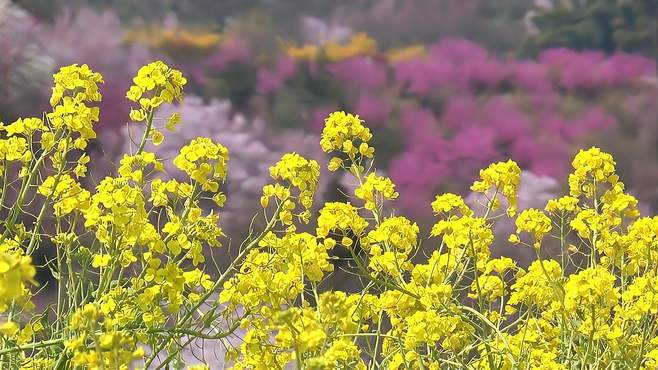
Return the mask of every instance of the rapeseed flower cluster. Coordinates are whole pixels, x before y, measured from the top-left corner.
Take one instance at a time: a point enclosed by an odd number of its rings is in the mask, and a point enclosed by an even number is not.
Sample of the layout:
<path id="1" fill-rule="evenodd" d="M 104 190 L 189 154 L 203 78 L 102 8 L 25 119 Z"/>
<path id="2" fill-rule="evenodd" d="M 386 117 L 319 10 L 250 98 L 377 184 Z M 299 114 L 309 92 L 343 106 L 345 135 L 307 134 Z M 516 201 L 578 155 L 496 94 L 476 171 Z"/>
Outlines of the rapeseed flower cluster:
<path id="1" fill-rule="evenodd" d="M 366 178 L 364 183 L 355 190 L 355 196 L 365 202 L 365 209 L 372 210 L 376 207 L 375 198 L 378 197 L 388 200 L 396 199 L 399 195 L 399 193 L 395 191 L 395 186 L 390 178 L 378 176 L 374 173 L 370 173 Z M 377 203 L 381 203 L 381 201 Z"/>
<path id="2" fill-rule="evenodd" d="M 578 153 L 573 163 L 569 195 L 548 201 L 544 209 L 528 209 L 515 216 L 521 169 L 512 161 L 496 163 L 483 170 L 471 189 L 483 200 L 470 205 L 456 193 L 438 194 L 430 205 L 436 218 L 427 240 L 417 223 L 402 215 L 395 215 L 387 203 L 399 197 L 394 182 L 373 170 L 372 134 L 359 117 L 345 112 L 333 112 L 326 120 L 320 146 L 334 156 L 327 166 L 333 171 L 343 170 L 360 185 L 343 201 L 325 203 L 315 215 L 311 206 L 319 184 L 320 164 L 295 153 L 286 154 L 269 168 L 272 182 L 262 188 L 261 209 L 243 243 L 232 243 L 219 225 L 226 196 L 222 190 L 231 164 L 228 148 L 208 138 L 195 138 L 172 160 L 176 168 L 187 175 L 187 180 L 164 180 L 158 177 L 165 170 L 164 159 L 144 150 L 146 140 L 163 140 L 154 124 L 158 106 L 180 100 L 186 78 L 160 61 L 141 68 L 127 96 L 141 106 L 130 114 L 135 122 L 146 121 L 144 134 L 134 153 L 124 156 L 113 173 L 92 186 L 85 177 L 87 164 L 94 160 L 83 149 L 94 136 L 101 76 L 86 66 L 65 66 L 55 76 L 51 114 L 0 125 L 0 167 L 2 175 L 0 247 L 0 367 L 11 369 L 111 369 L 185 367 L 185 354 L 195 342 L 222 348 L 227 366 L 238 369 L 472 369 L 582 369 L 629 368 L 645 370 L 658 369 L 658 217 L 640 216 L 636 201 L 617 176 L 613 157 L 595 148 Z M 36 278 L 37 268 L 52 272 L 53 303 L 37 310 L 31 299 L 41 294 Z M 533 248 L 536 258 L 526 268 L 507 257 L 493 257 L 492 245 L 504 248 Z M 515 217 L 516 232 L 497 241 L 493 229 L 501 217 Z M 233 246 L 217 266 L 208 267 L 217 257 L 215 250 L 225 244 Z M 40 267 L 31 258 L 38 249 L 49 250 L 49 259 Z M 331 281 L 352 279 L 349 291 L 332 288 Z M 174 114 L 166 119 L 172 130 L 181 117 Z M 209 369 L 211 365 L 194 362 L 187 369 Z M 205 208 L 211 198 L 217 207 Z"/>
<path id="3" fill-rule="evenodd" d="M 577 154 L 572 163 L 575 170 L 569 177 L 570 195 L 575 197 L 584 194 L 588 197 L 593 198 L 596 194 L 596 185 L 608 183 L 614 186 L 618 181 L 618 177 L 615 173 L 615 163 L 611 155 L 602 151 L 597 148 L 592 148 L 588 150 L 582 150 Z"/>
<path id="4" fill-rule="evenodd" d="M 62 130 L 68 130 L 79 135 L 75 142 L 75 146 L 81 149 L 85 147 L 88 140 L 96 137 L 93 125 L 99 121 L 99 108 L 89 105 L 101 100 L 98 84 L 103 82 L 102 76 L 92 70 L 85 64 L 81 66 L 75 65 L 63 67 L 54 76 L 54 85 L 50 102 L 54 111 L 46 115 L 55 132 Z"/>
<path id="5" fill-rule="evenodd" d="M 173 162 L 176 167 L 183 171 L 193 180 L 201 186 L 202 190 L 206 191 L 217 192 L 219 188 L 219 182 L 225 181 L 227 174 L 227 166 L 229 158 L 229 153 L 227 148 L 220 144 L 212 142 L 210 138 L 197 138 L 188 145 L 181 148 L 180 153 Z"/>
<path id="6" fill-rule="evenodd" d="M 328 168 L 332 171 L 336 171 L 340 168 L 347 168 L 354 167 L 352 170 L 360 171 L 361 164 L 364 159 L 373 158 L 375 149 L 367 144 L 373 136 L 370 130 L 364 125 L 358 115 L 354 115 L 340 111 L 332 113 L 325 120 L 325 125 L 321 137 L 320 145 L 324 152 L 337 154 L 330 160 Z"/>
<path id="7" fill-rule="evenodd" d="M 305 210 L 297 215 L 299 219 L 305 223 L 308 223 L 310 219 L 310 209 L 313 203 L 314 194 L 317 189 L 320 172 L 319 164 L 314 160 L 308 160 L 296 153 L 289 153 L 283 155 L 280 161 L 270 168 L 270 175 L 277 183 L 273 185 L 269 184 L 263 187 L 263 195 L 261 198 L 261 204 L 263 208 L 267 208 L 271 197 L 275 197 L 283 209 L 279 215 L 284 224 L 291 225 L 293 218 L 293 212 L 296 207 L 295 202 Z"/>
<path id="8" fill-rule="evenodd" d="M 139 103 L 143 114 L 153 108 L 156 108 L 163 104 L 180 100 L 182 97 L 182 90 L 187 81 L 180 71 L 171 68 L 161 61 L 156 61 L 140 68 L 137 74 L 133 79 L 133 83 L 126 95 L 129 100 Z M 133 115 L 137 113 L 130 113 Z"/>
<path id="9" fill-rule="evenodd" d="M 526 232 L 530 234 L 533 238 L 533 247 L 537 250 L 539 250 L 541 245 L 541 240 L 543 239 L 544 235 L 551 231 L 552 227 L 552 222 L 549 217 L 545 215 L 542 211 L 535 209 L 524 210 L 516 219 L 517 233 Z M 520 240 L 517 234 L 512 234 L 510 237 L 510 241 L 515 242 L 519 242 Z"/>
<path id="10" fill-rule="evenodd" d="M 11 303 L 28 295 L 28 288 L 33 281 L 36 271 L 30 256 L 25 256 L 18 242 L 14 240 L 5 240 L 0 246 L 0 312 L 5 312 Z M 3 326 L 6 324 L 0 322 Z"/>
<path id="11" fill-rule="evenodd" d="M 327 202 L 319 212 L 317 220 L 317 228 L 316 233 L 319 238 L 329 238 L 333 243 L 340 241 L 344 247 L 351 247 L 355 239 L 357 240 L 366 235 L 365 231 L 368 226 L 368 222 L 360 216 L 356 207 L 350 203 L 334 202 Z M 339 236 L 340 240 L 336 240 Z"/>
<path id="12" fill-rule="evenodd" d="M 164 141 L 164 136 L 160 129 L 153 126 L 153 124 L 157 108 L 164 104 L 170 103 L 181 100 L 183 95 L 183 88 L 187 81 L 180 71 L 171 68 L 161 61 L 157 61 L 148 64 L 140 68 L 137 74 L 133 79 L 133 84 L 125 95 L 131 101 L 139 104 L 139 108 L 131 108 L 129 118 L 135 122 L 145 122 L 146 126 L 143 137 L 137 150 L 138 154 L 144 149 L 147 138 L 150 138 L 154 145 L 159 145 Z M 168 117 L 165 127 L 172 132 L 180 120 L 180 116 L 175 113 Z"/>
<path id="13" fill-rule="evenodd" d="M 474 182 L 471 188 L 472 191 L 485 193 L 491 204 L 491 208 L 494 210 L 498 208 L 500 204 L 499 195 L 504 196 L 508 202 L 507 213 L 510 217 L 514 215 L 516 211 L 517 195 L 520 182 L 520 177 L 521 171 L 518 165 L 514 162 L 510 160 L 506 162 L 499 162 L 491 165 L 486 169 L 480 171 L 481 180 Z"/>
<path id="14" fill-rule="evenodd" d="M 450 193 L 446 193 L 441 195 L 436 196 L 435 200 L 431 204 L 432 210 L 436 216 L 442 215 L 444 213 L 449 213 L 453 211 L 459 211 L 462 216 L 472 216 L 473 212 L 465 202 L 461 196 L 454 194 Z"/>
<path id="15" fill-rule="evenodd" d="M 54 214 L 59 217 L 70 213 L 77 210 L 81 211 L 85 210 L 89 206 L 90 194 L 87 190 L 83 189 L 79 183 L 67 174 L 63 174 L 58 178 L 51 176 L 45 179 L 38 189 L 39 194 L 52 199 L 54 203 L 53 206 Z"/>

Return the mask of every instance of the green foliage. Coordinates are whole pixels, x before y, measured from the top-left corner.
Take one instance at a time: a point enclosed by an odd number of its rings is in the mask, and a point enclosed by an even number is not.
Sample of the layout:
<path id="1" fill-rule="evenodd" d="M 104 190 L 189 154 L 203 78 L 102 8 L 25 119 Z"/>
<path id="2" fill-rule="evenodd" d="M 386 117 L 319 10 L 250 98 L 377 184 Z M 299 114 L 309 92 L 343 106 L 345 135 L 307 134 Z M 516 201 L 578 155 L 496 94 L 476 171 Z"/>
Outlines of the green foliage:
<path id="1" fill-rule="evenodd" d="M 553 1 L 553 7 L 538 10 L 532 21 L 539 32 L 527 40 L 525 48 L 527 53 L 534 54 L 546 48 L 555 47 L 566 47 L 579 50 L 590 49 L 602 50 L 607 53 L 612 53 L 617 51 L 636 52 L 651 56 L 656 57 L 656 23 L 658 15 L 657 3 L 653 0 L 569 0 L 565 1 Z"/>

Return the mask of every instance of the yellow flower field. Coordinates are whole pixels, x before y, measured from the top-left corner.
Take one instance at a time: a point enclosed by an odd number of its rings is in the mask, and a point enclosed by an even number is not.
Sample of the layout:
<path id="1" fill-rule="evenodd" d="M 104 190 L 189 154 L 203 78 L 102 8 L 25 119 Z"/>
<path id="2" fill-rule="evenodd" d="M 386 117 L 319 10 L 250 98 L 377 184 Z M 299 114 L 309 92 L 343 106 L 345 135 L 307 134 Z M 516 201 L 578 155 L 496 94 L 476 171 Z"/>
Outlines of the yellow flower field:
<path id="1" fill-rule="evenodd" d="M 320 165 L 313 159 L 289 152 L 270 167 L 271 182 L 263 187 L 260 208 L 244 242 L 222 232 L 223 184 L 231 167 L 231 154 L 218 138 L 199 137 L 182 147 L 176 158 L 159 158 L 144 148 L 167 140 L 167 131 L 195 129 L 178 125 L 181 115 L 159 116 L 159 107 L 181 101 L 187 80 L 181 73 L 158 60 L 139 69 L 126 96 L 133 104 L 128 124 L 145 126 L 143 137 L 135 138 L 133 154 L 124 156 L 110 178 L 87 179 L 87 165 L 95 160 L 85 149 L 96 137 L 102 76 L 85 65 L 64 66 L 54 76 L 50 112 L 0 125 L 0 214 L 0 369 L 210 369 L 203 359 L 189 363 L 183 356 L 197 346 L 212 346 L 228 367 L 239 369 L 658 369 L 658 216 L 640 216 L 635 198 L 626 192 L 612 156 L 596 148 L 582 150 L 574 157 L 568 195 L 549 201 L 543 209 L 515 209 L 522 170 L 513 160 L 493 164 L 482 170 L 470 189 L 478 194 L 478 206 L 470 206 L 459 194 L 439 194 L 431 204 L 437 222 L 428 231 L 387 205 L 399 196 L 393 181 L 375 170 L 371 131 L 358 116 L 343 112 L 333 112 L 326 118 L 319 145 L 330 156 L 329 171 L 342 171 L 359 185 L 344 201 L 328 202 L 316 213 L 312 206 L 320 178 Z M 526 269 L 509 257 L 494 257 L 490 249 L 495 242 L 510 249 L 527 248 L 537 256 Z M 356 35 L 349 46 L 328 46 L 327 53 L 337 58 L 371 42 Z M 492 227 L 502 219 L 514 219 L 516 231 L 498 241 Z M 188 181 L 160 178 L 167 160 L 188 176 Z M 340 290 L 331 283 L 334 274 L 348 277 L 350 289 Z M 38 284 L 37 271 L 52 271 L 52 280 Z M 39 264 L 34 257 L 38 253 L 52 256 Z M 211 199 L 216 210 L 201 205 Z"/>

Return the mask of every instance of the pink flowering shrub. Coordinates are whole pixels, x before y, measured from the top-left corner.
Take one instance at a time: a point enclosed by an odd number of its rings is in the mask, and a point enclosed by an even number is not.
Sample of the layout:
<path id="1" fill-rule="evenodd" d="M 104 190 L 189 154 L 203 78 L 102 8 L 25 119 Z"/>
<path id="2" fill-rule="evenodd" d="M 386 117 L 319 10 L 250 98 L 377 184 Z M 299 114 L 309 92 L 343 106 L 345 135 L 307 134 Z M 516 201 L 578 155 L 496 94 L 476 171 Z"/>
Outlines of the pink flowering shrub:
<path id="1" fill-rule="evenodd" d="M 329 61 L 322 58 L 298 61 L 298 75 L 280 77 L 278 89 L 259 90 L 272 111 L 262 113 L 276 125 L 280 116 L 286 121 L 311 122 L 310 130 L 319 130 L 316 118 L 335 108 L 350 109 L 371 122 L 374 129 L 389 133 L 395 140 L 379 143 L 388 149 L 385 163 L 391 176 L 405 190 L 398 203 L 402 209 L 429 213 L 429 208 L 423 206 L 438 188 L 454 191 L 486 163 L 509 156 L 517 158 L 522 167 L 539 176 L 559 177 L 566 173 L 575 148 L 582 143 L 591 143 L 615 149 L 612 138 L 618 138 L 637 128 L 643 114 L 656 118 L 655 61 L 638 55 L 620 53 L 609 56 L 593 51 L 578 52 L 566 49 L 551 49 L 541 53 L 536 60 L 519 60 L 496 56 L 471 41 L 458 39 L 446 39 L 427 47 L 426 52 L 399 59 L 386 54 L 356 56 L 337 61 Z M 620 94 L 655 99 L 642 108 L 621 110 Z M 282 100 L 296 115 L 280 115 Z"/>

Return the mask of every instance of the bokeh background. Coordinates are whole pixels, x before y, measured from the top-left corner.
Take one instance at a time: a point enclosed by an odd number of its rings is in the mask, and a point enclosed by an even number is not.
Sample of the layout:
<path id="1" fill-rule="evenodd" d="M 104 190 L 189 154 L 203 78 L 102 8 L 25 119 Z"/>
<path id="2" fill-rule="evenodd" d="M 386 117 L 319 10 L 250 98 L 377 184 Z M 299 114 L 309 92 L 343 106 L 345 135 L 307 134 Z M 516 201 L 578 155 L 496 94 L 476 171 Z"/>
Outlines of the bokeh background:
<path id="1" fill-rule="evenodd" d="M 580 149 L 595 145 L 613 153 L 630 192 L 637 196 L 645 213 L 658 211 L 658 128 L 656 64 L 656 0 L 331 0 L 139 0 L 0 0 L 0 120 L 8 123 L 20 116 L 34 116 L 47 109 L 52 74 L 61 64 L 86 63 L 105 76 L 97 143 L 89 148 L 93 159 L 89 186 L 111 172 L 112 164 L 131 148 L 130 139 L 140 129 L 126 123 L 130 106 L 124 95 L 138 66 L 158 58 L 183 71 L 189 80 L 184 102 L 164 110 L 182 112 L 183 125 L 160 146 L 148 148 L 164 159 L 172 158 L 181 146 L 196 136 L 210 136 L 231 150 L 226 207 L 221 225 L 235 235 L 245 232 L 257 205 L 262 185 L 268 181 L 267 169 L 283 152 L 294 151 L 327 162 L 318 145 L 325 115 L 339 109 L 358 113 L 374 131 L 377 168 L 396 182 L 401 195 L 394 205 L 398 212 L 428 223 L 431 218 L 429 203 L 435 194 L 448 191 L 468 196 L 468 186 L 488 163 L 513 158 L 524 169 L 519 208 L 543 207 L 548 198 L 563 192 L 572 157 Z M 342 198 L 352 185 L 338 174 L 324 172 L 318 202 Z"/>

